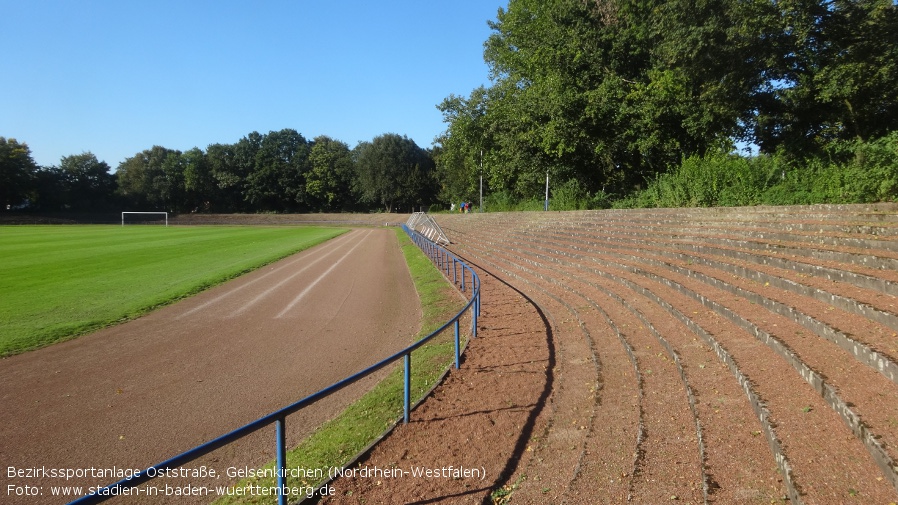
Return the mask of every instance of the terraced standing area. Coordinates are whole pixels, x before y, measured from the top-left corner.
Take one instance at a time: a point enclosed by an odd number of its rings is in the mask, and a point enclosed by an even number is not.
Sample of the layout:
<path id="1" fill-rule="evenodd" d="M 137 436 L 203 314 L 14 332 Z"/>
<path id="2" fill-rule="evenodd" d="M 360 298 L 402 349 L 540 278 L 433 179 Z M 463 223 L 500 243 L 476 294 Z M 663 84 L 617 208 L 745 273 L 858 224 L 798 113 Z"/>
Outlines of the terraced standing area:
<path id="1" fill-rule="evenodd" d="M 448 502 L 522 503 L 844 503 L 889 504 L 898 500 L 898 206 L 880 205 L 719 209 L 558 212 L 436 216 L 453 243 L 451 249 L 486 274 L 482 335 L 470 343 L 468 361 L 446 384 L 474 383 L 485 368 L 478 358 L 486 348 L 502 344 L 489 332 L 513 335 L 515 329 L 492 319 L 489 283 L 495 279 L 524 295 L 543 315 L 550 338 L 532 332 L 530 342 L 546 349 L 551 369 L 530 371 L 534 390 L 518 389 L 536 417 L 527 440 L 516 444 L 527 449 L 502 458 L 517 459 L 488 491 L 461 489 L 459 482 L 445 481 L 442 490 L 433 490 L 419 503 Z M 435 449 L 441 446 L 442 427 L 451 416 L 428 423 L 428 407 L 462 401 L 437 390 L 436 400 L 425 404 L 416 424 L 393 435 L 413 442 L 415 431 Z M 337 489 L 366 503 L 390 503 L 396 496 L 378 494 L 372 485 L 352 494 L 352 485 L 338 482 Z M 472 422 L 491 392 L 469 390 L 468 407 L 456 416 Z M 495 451 L 472 442 L 457 450 L 468 460 L 492 461 Z M 542 384 L 552 386 L 545 408 L 530 399 Z M 380 462 L 377 449 L 363 464 L 393 465 L 402 455 Z M 517 347 L 508 347 L 501 358 L 512 364 Z"/>

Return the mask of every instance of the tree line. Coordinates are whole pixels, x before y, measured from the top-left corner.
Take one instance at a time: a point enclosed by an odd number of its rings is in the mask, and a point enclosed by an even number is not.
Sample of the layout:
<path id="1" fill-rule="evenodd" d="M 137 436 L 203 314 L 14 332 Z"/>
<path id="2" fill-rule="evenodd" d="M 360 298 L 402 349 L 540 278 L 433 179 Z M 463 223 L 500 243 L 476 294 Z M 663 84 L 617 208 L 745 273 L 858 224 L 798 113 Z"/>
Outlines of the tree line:
<path id="1" fill-rule="evenodd" d="M 27 144 L 0 136 L 0 204 L 9 210 L 27 207 L 31 211 L 61 211 L 92 212 L 114 210 L 162 210 L 179 213 L 190 212 L 244 213 L 281 212 L 407 211 L 432 202 L 437 191 L 433 158 L 430 151 L 420 148 L 412 139 L 396 134 L 384 134 L 350 149 L 346 143 L 323 135 L 309 140 L 292 128 L 263 134 L 252 132 L 233 144 L 212 144 L 204 151 L 196 147 L 184 152 L 155 145 L 122 161 L 113 172 L 108 164 L 89 152 L 63 157 L 58 166 L 41 167 L 34 162 Z"/>
<path id="2" fill-rule="evenodd" d="M 437 163 L 444 201 L 453 195 L 476 196 L 481 170 L 492 201 L 540 200 L 547 173 L 556 182 L 552 185 L 600 205 L 644 189 L 662 174 L 678 170 L 684 161 L 708 157 L 712 164 L 739 145 L 756 146 L 750 156 L 775 158 L 774 165 L 809 166 L 821 161 L 846 161 L 846 144 L 875 143 L 898 129 L 898 7 L 893 0 L 669 0 L 511 0 L 491 24 L 493 32 L 484 45 L 484 57 L 490 68 L 491 84 L 475 89 L 467 96 L 450 95 L 439 106 L 448 128 L 439 140 Z"/>
<path id="3" fill-rule="evenodd" d="M 182 153 L 155 146 L 122 162 L 114 173 L 89 153 L 63 158 L 59 167 L 34 167 L 23 144 L 7 141 L 0 156 L 1 199 L 14 205 L 26 196 L 41 208 L 85 208 L 98 201 L 129 208 L 209 212 L 285 212 L 382 210 L 477 200 L 482 176 L 487 209 L 511 209 L 523 202 L 541 202 L 546 176 L 552 179 L 552 199 L 574 208 L 683 202 L 700 205 L 898 199 L 898 0 L 511 0 L 489 24 L 493 31 L 484 44 L 484 58 L 490 68 L 490 85 L 476 88 L 467 96 L 450 95 L 439 104 L 446 128 L 430 149 L 422 149 L 406 138 L 391 133 L 353 147 L 325 136 L 309 141 L 293 130 L 250 134 L 234 144 L 216 144 Z M 736 151 L 738 145 L 755 146 L 749 154 Z M 5 166 L 26 167 L 15 174 Z M 740 195 L 726 188 L 746 187 Z M 707 195 L 706 187 L 721 188 Z"/>

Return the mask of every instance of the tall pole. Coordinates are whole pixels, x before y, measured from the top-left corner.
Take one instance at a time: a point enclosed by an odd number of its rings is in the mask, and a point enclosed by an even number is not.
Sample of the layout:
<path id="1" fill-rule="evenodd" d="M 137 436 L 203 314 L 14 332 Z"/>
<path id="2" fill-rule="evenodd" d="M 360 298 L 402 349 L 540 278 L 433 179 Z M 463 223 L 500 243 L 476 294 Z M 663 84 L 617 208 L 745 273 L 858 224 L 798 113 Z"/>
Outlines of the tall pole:
<path id="1" fill-rule="evenodd" d="M 480 213 L 483 213 L 483 154 L 481 148 L 480 155 Z"/>
<path id="2" fill-rule="evenodd" d="M 546 176 L 546 180 L 545 201 L 545 211 L 549 211 L 549 173 L 547 169 Z"/>

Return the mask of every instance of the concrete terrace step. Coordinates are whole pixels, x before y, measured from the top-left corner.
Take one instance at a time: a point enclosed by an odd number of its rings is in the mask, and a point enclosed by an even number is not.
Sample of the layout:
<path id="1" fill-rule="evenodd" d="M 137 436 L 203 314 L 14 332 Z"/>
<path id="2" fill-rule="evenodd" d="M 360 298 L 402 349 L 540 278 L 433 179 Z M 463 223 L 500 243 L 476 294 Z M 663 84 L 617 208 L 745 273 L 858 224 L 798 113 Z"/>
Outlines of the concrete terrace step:
<path id="1" fill-rule="evenodd" d="M 733 501 L 746 492 L 757 498 L 787 495 L 795 502 L 844 501 L 859 493 L 871 503 L 898 499 L 898 311 L 898 262 L 896 205 L 826 206 L 775 208 L 556 212 L 437 217 L 460 251 L 471 254 L 518 280 L 521 289 L 542 296 L 556 320 L 573 322 L 593 339 L 600 368 L 608 362 L 607 350 L 613 344 L 627 351 L 636 375 L 629 375 L 640 391 L 638 430 L 618 434 L 593 428 L 581 447 L 580 468 L 597 473 L 589 477 L 614 489 L 614 480 L 590 454 L 588 447 L 635 446 L 634 471 L 626 477 L 630 498 L 661 499 L 641 480 L 654 474 L 666 457 L 663 444 L 677 433 L 653 424 L 658 415 L 646 401 L 655 394 L 691 413 L 696 432 L 681 451 L 685 461 L 698 452 L 703 496 L 690 495 L 690 488 L 668 488 L 692 499 Z M 752 440 L 766 440 L 766 451 L 778 470 L 782 487 L 758 485 L 759 476 L 739 475 L 738 462 L 759 461 Z M 578 504 L 586 477 L 582 471 L 568 478 L 562 499 Z M 591 417 L 603 419 L 602 398 L 614 399 L 616 392 L 604 387 Z M 723 419 L 713 400 L 723 390 L 731 417 Z M 663 357 L 673 365 L 673 376 L 663 372 L 651 358 Z M 680 383 L 681 393 L 659 389 L 648 369 L 667 386 Z M 708 383 L 706 374 L 722 368 L 729 373 Z M 727 432 L 741 441 L 734 444 L 719 435 Z M 558 361 L 561 377 L 571 365 Z M 651 341 L 660 354 L 645 353 Z M 617 333 L 614 341 L 600 335 Z"/>

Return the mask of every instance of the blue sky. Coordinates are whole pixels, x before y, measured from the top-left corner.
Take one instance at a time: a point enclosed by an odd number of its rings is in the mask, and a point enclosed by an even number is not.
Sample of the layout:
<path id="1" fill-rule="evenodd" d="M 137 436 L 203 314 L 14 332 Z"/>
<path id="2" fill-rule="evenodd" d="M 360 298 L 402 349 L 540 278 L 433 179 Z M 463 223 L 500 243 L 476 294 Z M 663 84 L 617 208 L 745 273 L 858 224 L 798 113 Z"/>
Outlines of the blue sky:
<path id="1" fill-rule="evenodd" d="M 477 86 L 489 84 L 488 69 L 483 60 L 483 44 L 490 33 L 487 23 L 508 0 L 398 1 L 383 2 L 334 0 L 324 1 L 133 1 L 0 0 L 0 45 L 3 49 L 4 70 L 0 75 L 0 135 L 29 144 L 34 160 L 42 166 L 58 165 L 60 157 L 90 151 L 115 169 L 122 160 L 154 145 L 181 150 L 236 141 L 248 133 L 294 128 L 309 139 L 326 134 L 352 146 L 386 132 L 406 135 L 422 147 L 429 147 L 445 126 L 436 105 L 451 94 L 467 95 Z"/>

